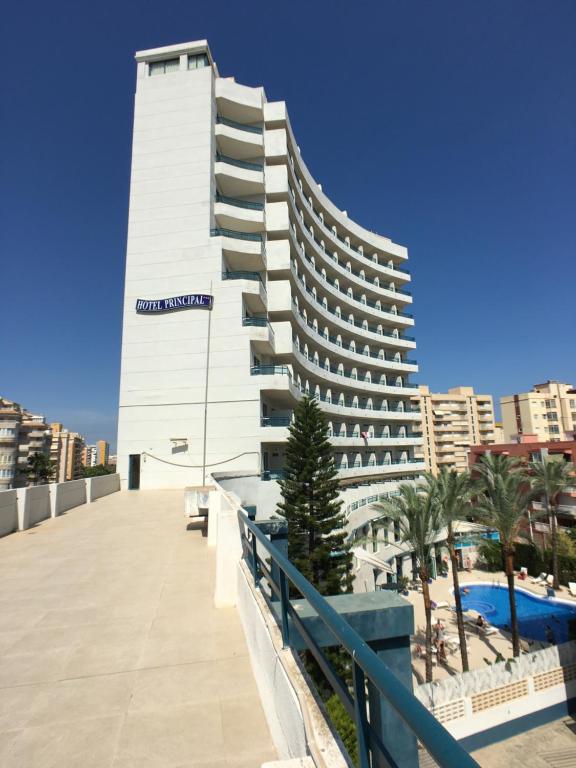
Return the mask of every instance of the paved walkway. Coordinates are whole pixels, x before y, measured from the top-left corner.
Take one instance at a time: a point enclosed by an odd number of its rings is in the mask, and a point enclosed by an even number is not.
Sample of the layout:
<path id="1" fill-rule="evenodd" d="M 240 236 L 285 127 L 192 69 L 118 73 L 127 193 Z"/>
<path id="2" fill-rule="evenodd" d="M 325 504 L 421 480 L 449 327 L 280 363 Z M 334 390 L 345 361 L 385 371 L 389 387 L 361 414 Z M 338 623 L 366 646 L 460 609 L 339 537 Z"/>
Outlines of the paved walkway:
<path id="1" fill-rule="evenodd" d="M 236 610 L 212 608 L 214 558 L 200 530 L 187 530 L 181 491 L 118 492 L 26 531 L 0 539 L 0 765 L 4 768 L 243 768 L 255 768 L 276 757 L 252 675 L 244 637 Z"/>

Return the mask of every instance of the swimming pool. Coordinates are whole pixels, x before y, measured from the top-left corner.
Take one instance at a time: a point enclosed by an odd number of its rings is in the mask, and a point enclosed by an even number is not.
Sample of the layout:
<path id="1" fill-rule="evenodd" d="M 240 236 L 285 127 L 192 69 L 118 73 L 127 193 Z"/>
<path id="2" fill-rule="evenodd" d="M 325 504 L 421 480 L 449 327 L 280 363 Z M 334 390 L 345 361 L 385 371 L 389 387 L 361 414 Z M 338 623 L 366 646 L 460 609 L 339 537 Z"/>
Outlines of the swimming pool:
<path id="1" fill-rule="evenodd" d="M 570 639 L 576 639 L 576 605 L 552 598 L 540 597 L 517 587 L 515 591 L 519 630 L 521 636 L 529 639 L 546 641 L 546 624 L 552 628 L 556 643 L 566 642 Z M 468 590 L 468 594 L 462 594 L 463 609 L 476 611 L 484 616 L 487 621 L 498 628 L 510 627 L 510 614 L 508 590 L 505 585 L 467 584 L 460 588 Z"/>

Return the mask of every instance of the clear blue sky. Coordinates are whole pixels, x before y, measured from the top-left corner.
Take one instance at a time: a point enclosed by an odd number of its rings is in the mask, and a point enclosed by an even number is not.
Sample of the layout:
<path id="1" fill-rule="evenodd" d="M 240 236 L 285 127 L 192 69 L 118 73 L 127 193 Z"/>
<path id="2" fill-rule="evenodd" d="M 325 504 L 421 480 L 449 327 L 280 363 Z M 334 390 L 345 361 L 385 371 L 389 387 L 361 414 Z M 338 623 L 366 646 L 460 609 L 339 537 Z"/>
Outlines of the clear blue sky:
<path id="1" fill-rule="evenodd" d="M 90 441 L 102 436 L 115 444 L 124 263 L 136 50 L 207 37 L 221 72 L 249 85 L 264 84 L 269 100 L 286 100 L 303 156 L 328 195 L 360 223 L 408 246 L 410 252 L 421 381 L 438 391 L 461 383 L 498 396 L 527 389 L 548 377 L 575 382 L 576 208 L 576 2 L 572 0 L 374 0 L 370 2 L 206 2 L 101 0 L 97 2 L 35 2 L 7 4 L 3 10 L 3 76 L 0 123 L 2 139 L 1 250 L 0 393 L 86 434 Z"/>

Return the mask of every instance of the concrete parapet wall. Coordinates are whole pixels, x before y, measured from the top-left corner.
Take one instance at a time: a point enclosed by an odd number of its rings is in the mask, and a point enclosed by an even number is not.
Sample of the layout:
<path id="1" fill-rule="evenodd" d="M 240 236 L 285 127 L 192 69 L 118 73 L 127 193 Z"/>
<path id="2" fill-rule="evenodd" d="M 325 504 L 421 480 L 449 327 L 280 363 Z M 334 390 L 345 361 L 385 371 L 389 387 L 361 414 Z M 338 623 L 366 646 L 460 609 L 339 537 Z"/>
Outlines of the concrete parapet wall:
<path id="1" fill-rule="evenodd" d="M 19 530 L 26 530 L 51 516 L 49 485 L 40 485 L 21 489 L 17 489 Z"/>
<path id="2" fill-rule="evenodd" d="M 524 654 L 518 658 L 419 686 L 415 691 L 417 697 L 454 736 L 459 739 L 491 729 L 503 723 L 558 705 L 576 696 L 576 641 Z"/>
<path id="3" fill-rule="evenodd" d="M 109 475 L 105 475 L 86 479 L 86 501 L 89 503 L 101 497 L 120 490 L 120 475 L 116 473 Z"/>
<path id="4" fill-rule="evenodd" d="M 118 474 L 104 476 L 61 483 L 53 483 L 12 490 L 0 491 L 0 537 L 19 531 L 23 531 L 50 517 L 56 517 L 66 511 L 101 497 L 120 490 L 120 478 Z"/>
<path id="5" fill-rule="evenodd" d="M 14 532 L 18 530 L 18 513 L 17 494 L 16 490 L 5 490 L 0 493 L 0 537 Z"/>
<path id="6" fill-rule="evenodd" d="M 50 493 L 51 516 L 56 517 L 69 509 L 80 505 L 86 503 L 86 480 L 80 480 L 72 481 L 61 483 L 53 483 L 49 485 Z"/>

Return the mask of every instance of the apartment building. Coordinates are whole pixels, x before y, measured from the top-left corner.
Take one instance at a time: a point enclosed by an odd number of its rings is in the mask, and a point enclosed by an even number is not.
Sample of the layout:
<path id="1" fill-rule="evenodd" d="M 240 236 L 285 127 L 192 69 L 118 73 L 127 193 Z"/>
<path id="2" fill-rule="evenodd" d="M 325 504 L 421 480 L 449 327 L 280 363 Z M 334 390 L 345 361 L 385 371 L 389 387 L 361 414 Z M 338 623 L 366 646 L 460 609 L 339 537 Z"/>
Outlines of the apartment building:
<path id="1" fill-rule="evenodd" d="M 209 471 L 254 477 L 267 486 L 281 475 L 292 410 L 304 393 L 316 398 L 328 420 L 342 486 L 377 483 L 418 476 L 425 464 L 413 454 L 421 439 L 413 430 L 419 419 L 411 377 L 419 369 L 412 355 L 415 348 L 406 248 L 359 225 L 329 199 L 311 174 L 293 134 L 285 102 L 268 102 L 263 88 L 240 85 L 231 77 L 221 77 L 205 40 L 138 53 L 124 311 L 118 443 L 118 467 L 124 487 L 180 487 L 203 482 Z"/>
<path id="2" fill-rule="evenodd" d="M 98 447 L 95 445 L 87 445 L 83 448 L 82 455 L 82 462 L 83 466 L 88 467 L 93 467 L 98 465 Z"/>
<path id="3" fill-rule="evenodd" d="M 22 407 L 19 403 L 0 397 L 0 490 L 26 486 L 28 482 L 27 472 L 28 464 L 28 458 L 36 453 L 44 453 L 48 455 L 50 442 L 50 430 L 43 416 L 29 411 Z"/>
<path id="4" fill-rule="evenodd" d="M 78 433 L 67 430 L 62 423 L 54 422 L 50 425 L 51 429 L 50 457 L 55 467 L 55 482 L 62 482 L 82 478 L 83 457 L 85 442 L 83 437 Z"/>
<path id="5" fill-rule="evenodd" d="M 573 385 L 553 380 L 549 380 L 542 384 L 536 384 L 531 391 L 502 397 L 500 401 L 505 442 L 514 442 L 524 435 L 534 436 L 537 441 L 568 441 L 574 438 L 576 431 L 576 390 Z"/>
<path id="6" fill-rule="evenodd" d="M 428 470 L 436 474 L 442 466 L 464 472 L 468 467 L 468 453 L 471 446 L 478 445 L 489 445 L 495 443 L 495 426 L 492 396 L 476 394 L 472 387 L 460 387 L 450 388 L 447 393 L 430 393 L 428 386 L 420 386 L 418 395 L 413 396 L 412 403 L 422 411 L 421 430 L 422 442 L 420 451 L 416 455 L 423 459 Z"/>

